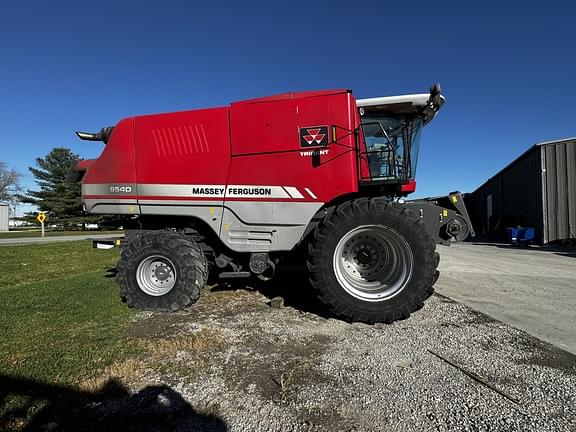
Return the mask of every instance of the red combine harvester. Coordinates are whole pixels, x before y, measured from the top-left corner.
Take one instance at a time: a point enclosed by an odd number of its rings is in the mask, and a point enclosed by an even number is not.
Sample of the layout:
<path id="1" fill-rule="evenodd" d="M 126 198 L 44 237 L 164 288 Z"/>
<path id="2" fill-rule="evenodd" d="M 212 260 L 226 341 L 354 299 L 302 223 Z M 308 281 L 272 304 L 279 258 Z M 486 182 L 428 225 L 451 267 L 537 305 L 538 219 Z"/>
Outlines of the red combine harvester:
<path id="1" fill-rule="evenodd" d="M 433 119 L 445 101 L 437 84 L 430 93 L 356 100 L 349 89 L 285 94 L 237 102 L 226 107 L 131 117 L 97 133 L 77 133 L 80 139 L 102 141 L 107 144 L 98 159 L 81 161 L 71 169 L 69 180 L 82 181 L 83 202 L 87 213 L 134 215 L 132 229 L 127 229 L 116 274 L 122 298 L 131 307 L 168 311 L 184 308 L 197 300 L 210 275 L 215 278 L 272 277 L 277 264 L 293 250 L 304 256 L 311 284 L 334 315 L 350 320 L 369 322 L 390 322 L 410 316 L 431 294 L 438 275 L 439 256 L 434 245 L 464 239 L 473 231 L 460 193 L 449 194 L 444 208 L 433 202 L 404 202 L 402 198 L 415 191 L 415 172 L 422 127 Z"/>

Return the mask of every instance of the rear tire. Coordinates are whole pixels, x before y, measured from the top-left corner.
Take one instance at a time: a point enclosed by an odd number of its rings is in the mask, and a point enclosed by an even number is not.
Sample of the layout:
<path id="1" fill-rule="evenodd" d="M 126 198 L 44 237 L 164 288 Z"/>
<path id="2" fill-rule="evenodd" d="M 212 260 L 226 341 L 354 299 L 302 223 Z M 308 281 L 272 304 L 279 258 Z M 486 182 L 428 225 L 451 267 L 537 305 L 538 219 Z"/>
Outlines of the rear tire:
<path id="1" fill-rule="evenodd" d="M 158 231 L 149 233 L 131 240 L 122 250 L 120 259 L 117 266 L 117 274 L 116 278 L 123 301 L 131 307 L 147 310 L 166 311 L 173 311 L 181 309 L 195 302 L 199 297 L 200 291 L 206 283 L 208 266 L 206 258 L 198 245 L 184 235 L 179 233 L 166 231 Z"/>
<path id="2" fill-rule="evenodd" d="M 383 198 L 360 198 L 340 205 L 326 216 L 315 230 L 309 244 L 308 265 L 312 285 L 317 289 L 319 298 L 335 315 L 348 320 L 372 323 L 377 322 L 391 322 L 409 317 L 411 313 L 421 308 L 424 302 L 433 292 L 433 285 L 437 278 L 438 256 L 435 252 L 435 243 L 423 222 L 413 213 L 400 205 Z"/>

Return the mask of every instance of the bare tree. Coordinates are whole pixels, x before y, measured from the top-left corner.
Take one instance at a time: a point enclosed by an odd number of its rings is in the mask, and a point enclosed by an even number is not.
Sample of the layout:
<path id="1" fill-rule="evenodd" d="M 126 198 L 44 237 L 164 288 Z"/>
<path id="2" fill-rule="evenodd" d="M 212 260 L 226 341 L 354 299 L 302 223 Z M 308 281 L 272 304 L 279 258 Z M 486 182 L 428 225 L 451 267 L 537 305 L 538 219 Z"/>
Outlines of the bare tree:
<path id="1" fill-rule="evenodd" d="M 0 160 L 0 201 L 8 202 L 14 204 L 17 200 L 16 196 L 20 189 L 20 184 L 19 184 L 21 175 L 14 169 L 9 169 L 6 162 Z"/>

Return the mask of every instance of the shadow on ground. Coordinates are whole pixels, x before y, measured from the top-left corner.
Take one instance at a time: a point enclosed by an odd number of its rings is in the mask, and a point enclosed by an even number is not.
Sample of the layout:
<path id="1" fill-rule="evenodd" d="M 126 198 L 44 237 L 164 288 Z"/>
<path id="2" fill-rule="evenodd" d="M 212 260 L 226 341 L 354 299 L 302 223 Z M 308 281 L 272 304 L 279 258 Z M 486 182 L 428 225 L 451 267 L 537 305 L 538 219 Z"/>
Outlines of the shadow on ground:
<path id="1" fill-rule="evenodd" d="M 564 246 L 560 244 L 553 244 L 540 246 L 536 245 L 514 245 L 505 243 L 489 242 L 488 241 L 482 242 L 475 241 L 471 244 L 477 245 L 497 247 L 497 248 L 513 250 L 527 250 L 539 252 L 546 252 L 553 253 L 557 255 L 576 258 L 576 247 L 572 246 Z"/>
<path id="2" fill-rule="evenodd" d="M 316 292 L 308 280 L 308 275 L 305 266 L 289 262 L 278 267 L 274 278 L 268 281 L 262 281 L 255 279 L 241 279 L 225 281 L 221 281 L 210 291 L 221 291 L 243 289 L 252 290 L 256 290 L 271 300 L 278 296 L 284 298 L 284 305 L 300 311 L 314 314 L 326 319 L 335 317 L 317 297 Z"/>
<path id="3" fill-rule="evenodd" d="M 105 272 L 104 277 L 109 278 L 115 278 L 117 274 L 117 269 L 114 267 L 110 267 L 105 270 Z"/>
<path id="4" fill-rule="evenodd" d="M 176 391 L 165 385 L 147 387 L 136 393 L 132 393 L 119 382 L 112 379 L 94 392 L 82 391 L 72 387 L 43 383 L 19 377 L 0 375 L 0 430 L 5 431 L 154 431 L 210 431 L 221 432 L 229 430 L 226 423 L 216 415 L 199 413 Z"/>
<path id="5" fill-rule="evenodd" d="M 234 279 L 217 279 L 211 283 L 215 284 L 209 290 L 214 292 L 223 291 L 245 290 L 250 291 L 256 290 L 265 296 L 270 300 L 277 297 L 282 297 L 284 300 L 284 305 L 305 312 L 311 313 L 319 316 L 323 318 L 335 318 L 325 306 L 317 298 L 315 289 L 311 285 L 308 279 L 308 274 L 304 264 L 299 264 L 293 259 L 286 263 L 280 264 L 273 279 L 266 281 L 259 280 L 255 277 Z M 116 267 L 108 267 L 104 272 L 103 277 L 108 278 L 115 278 L 117 273 Z"/>

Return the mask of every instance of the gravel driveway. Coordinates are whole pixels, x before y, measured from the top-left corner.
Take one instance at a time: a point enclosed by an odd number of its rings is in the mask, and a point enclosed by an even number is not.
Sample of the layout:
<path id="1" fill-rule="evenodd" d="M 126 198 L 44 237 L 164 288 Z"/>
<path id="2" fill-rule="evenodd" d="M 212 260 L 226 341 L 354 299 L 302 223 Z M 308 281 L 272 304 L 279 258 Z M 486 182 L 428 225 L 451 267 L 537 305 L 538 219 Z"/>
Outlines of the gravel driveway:
<path id="1" fill-rule="evenodd" d="M 79 383 L 81 389 L 59 388 L 54 398 L 54 387 L 3 377 L 0 386 L 9 386 L 24 394 L 26 387 L 49 399 L 47 407 L 36 415 L 30 430 L 97 431 L 101 430 L 144 431 L 367 431 L 576 431 L 576 356 L 560 349 L 502 321 L 498 321 L 438 293 L 408 319 L 389 325 L 353 324 L 331 318 L 316 300 L 300 269 L 284 270 L 274 281 L 251 288 L 242 285 L 213 287 L 204 291 L 196 305 L 176 313 L 138 313 L 123 335 L 137 348 L 132 356 L 108 368 L 96 379 Z M 570 292 L 572 256 L 542 255 L 460 245 L 451 249 L 440 249 L 444 259 L 437 287 L 442 294 L 450 290 L 466 297 L 464 301 L 492 304 L 489 313 L 511 310 L 504 318 L 516 325 L 522 318 L 531 323 L 526 309 L 547 316 L 547 308 L 556 308 L 561 331 L 569 331 L 575 296 L 549 304 L 545 303 L 558 292 Z M 548 292 L 521 293 L 555 263 L 560 262 Z M 268 303 L 278 296 L 283 296 L 285 307 L 273 308 Z M 548 328 L 551 321 L 542 321 L 539 328 Z"/>
<path id="2" fill-rule="evenodd" d="M 198 422 L 198 416 L 172 416 L 169 427 L 160 430 L 301 431 L 576 431 L 576 357 L 442 296 L 434 295 L 423 309 L 407 320 L 390 325 L 351 324 L 327 317 L 306 293 L 309 288 L 295 275 L 285 274 L 283 278 L 284 288 L 278 282 L 259 291 L 231 290 L 205 292 L 198 303 L 187 311 L 171 314 L 142 314 L 129 330 L 126 337 L 143 339 L 159 348 L 124 377 L 135 390 L 152 385 L 165 385 L 182 396 L 196 412 L 208 415 L 211 422 Z M 267 306 L 267 300 L 280 292 L 285 294 L 288 307 L 277 309 Z M 194 343 L 186 343 L 195 336 Z"/>

